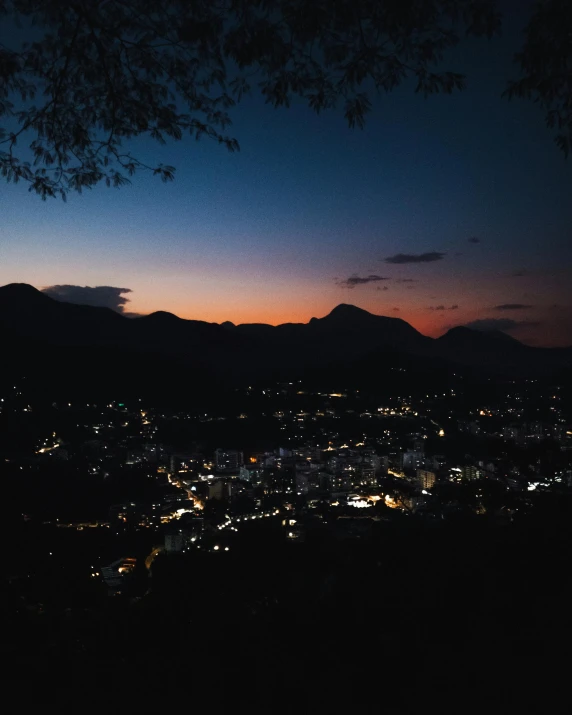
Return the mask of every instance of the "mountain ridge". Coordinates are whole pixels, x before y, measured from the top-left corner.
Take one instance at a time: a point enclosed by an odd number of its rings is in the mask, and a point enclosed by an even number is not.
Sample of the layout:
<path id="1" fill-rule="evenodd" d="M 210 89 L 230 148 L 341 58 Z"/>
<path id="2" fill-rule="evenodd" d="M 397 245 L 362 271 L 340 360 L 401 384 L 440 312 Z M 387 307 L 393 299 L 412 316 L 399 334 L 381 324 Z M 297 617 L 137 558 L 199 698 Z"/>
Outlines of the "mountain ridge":
<path id="1" fill-rule="evenodd" d="M 373 314 L 356 306 L 342 302 L 321 318 L 312 318 L 306 323 L 285 323 L 275 326 L 262 323 L 233 324 L 229 321 L 220 324 L 181 318 L 163 310 L 145 316 L 129 317 L 107 308 L 69 303 L 51 298 L 28 284 L 9 284 L 0 288 L 0 327 L 6 335 L 43 341 L 48 345 L 123 348 L 138 352 L 153 352 L 179 360 L 199 359 L 219 370 L 266 372 L 272 369 L 304 368 L 344 361 L 353 361 L 380 351 L 412 355 L 422 359 L 439 359 L 454 363 L 521 373 L 572 367 L 572 348 L 540 348 L 528 346 L 500 331 L 482 332 L 463 326 L 454 327 L 437 339 L 425 336 L 401 318 Z"/>

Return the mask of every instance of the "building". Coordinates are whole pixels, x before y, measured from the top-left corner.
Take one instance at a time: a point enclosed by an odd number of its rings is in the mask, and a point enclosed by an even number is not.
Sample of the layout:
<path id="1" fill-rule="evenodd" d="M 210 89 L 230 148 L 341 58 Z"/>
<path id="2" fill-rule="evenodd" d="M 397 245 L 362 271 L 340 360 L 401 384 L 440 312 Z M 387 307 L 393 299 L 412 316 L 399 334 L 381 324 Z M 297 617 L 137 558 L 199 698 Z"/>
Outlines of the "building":
<path id="1" fill-rule="evenodd" d="M 308 494 L 309 490 L 309 477 L 307 473 L 297 472 L 296 475 L 296 493 L 299 495 Z"/>
<path id="2" fill-rule="evenodd" d="M 375 486 L 377 483 L 376 475 L 376 471 L 374 467 L 367 464 L 361 464 L 358 471 L 359 477 L 359 485 L 366 486 Z"/>
<path id="3" fill-rule="evenodd" d="M 362 452 L 361 464 L 366 465 L 373 468 L 375 472 L 379 471 L 382 466 L 382 461 L 380 457 L 374 452 L 370 450 Z"/>
<path id="4" fill-rule="evenodd" d="M 208 484 L 208 499 L 212 499 L 219 500 L 229 499 L 231 495 L 230 483 L 222 479 L 217 479 L 212 482 Z"/>
<path id="5" fill-rule="evenodd" d="M 423 467 L 424 459 L 424 452 L 417 450 L 407 450 L 401 453 L 400 458 L 400 466 L 402 470 L 409 469 L 415 469 Z"/>
<path id="6" fill-rule="evenodd" d="M 238 474 L 244 463 L 243 453 L 236 450 L 226 450 L 219 448 L 215 451 L 215 467 L 217 471 L 229 473 L 234 472 Z"/>
<path id="7" fill-rule="evenodd" d="M 503 427 L 502 434 L 504 438 L 517 441 L 521 439 L 524 435 L 524 431 L 522 427 L 518 425 L 514 424 L 510 424 Z"/>
<path id="8" fill-rule="evenodd" d="M 131 557 L 119 559 L 108 566 L 101 567 L 101 576 L 108 589 L 108 594 L 113 596 L 117 595 L 121 595 L 127 584 L 127 578 L 134 572 L 136 565 L 136 559 Z"/>
<path id="9" fill-rule="evenodd" d="M 351 481 L 347 474 L 334 474 L 322 472 L 320 475 L 320 487 L 330 493 L 330 494 L 346 492 L 350 490 L 351 486 Z"/>
<path id="10" fill-rule="evenodd" d="M 466 465 L 461 468 L 461 476 L 463 480 L 476 480 L 482 477 L 482 470 L 475 466 L 471 465 Z"/>
<path id="11" fill-rule="evenodd" d="M 540 422 L 532 422 L 525 425 L 525 437 L 529 440 L 535 440 L 539 441 L 543 439 L 545 430 L 543 424 Z"/>
<path id="12" fill-rule="evenodd" d="M 420 488 L 424 490 L 428 490 L 432 488 L 435 484 L 436 478 L 435 472 L 422 469 L 417 469 L 417 478 Z"/>
<path id="13" fill-rule="evenodd" d="M 186 540 L 182 533 L 169 533 L 165 535 L 165 551 L 169 553 L 179 553 L 183 551 L 185 547 Z"/>
<path id="14" fill-rule="evenodd" d="M 240 479 L 249 483 L 254 486 L 258 485 L 262 483 L 263 473 L 263 469 L 256 464 L 250 464 L 250 465 L 241 467 L 239 471 L 239 475 Z"/>
<path id="15" fill-rule="evenodd" d="M 430 463 L 433 469 L 433 470 L 437 470 L 444 469 L 447 465 L 447 458 L 443 455 L 435 455 L 431 458 Z"/>

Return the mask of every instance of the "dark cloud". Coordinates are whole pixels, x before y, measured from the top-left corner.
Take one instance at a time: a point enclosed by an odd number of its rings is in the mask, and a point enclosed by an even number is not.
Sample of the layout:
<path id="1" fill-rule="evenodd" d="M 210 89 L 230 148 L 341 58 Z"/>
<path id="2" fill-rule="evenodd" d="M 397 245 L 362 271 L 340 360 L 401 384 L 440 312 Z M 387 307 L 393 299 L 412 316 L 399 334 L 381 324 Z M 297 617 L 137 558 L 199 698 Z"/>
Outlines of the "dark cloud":
<path id="1" fill-rule="evenodd" d="M 536 327 L 541 323 L 529 321 L 517 321 L 507 318 L 487 318 L 483 319 L 478 319 L 465 324 L 465 327 L 471 328 L 475 330 L 485 331 L 500 330 L 498 331 L 508 332 L 527 327 Z"/>
<path id="2" fill-rule="evenodd" d="M 513 277 L 523 277 L 529 274 L 526 271 L 522 270 L 516 270 L 518 271 L 514 271 L 512 274 Z"/>
<path id="3" fill-rule="evenodd" d="M 477 236 L 473 236 L 467 239 L 469 243 L 477 244 L 481 242 L 480 238 L 476 237 Z"/>
<path id="4" fill-rule="evenodd" d="M 353 288 L 359 285 L 362 285 L 374 282 L 378 282 L 387 280 L 391 280 L 387 277 L 385 277 L 374 274 L 367 276 L 359 276 L 354 274 L 348 278 L 340 282 L 340 284 L 348 288 Z"/>
<path id="5" fill-rule="evenodd" d="M 455 304 L 448 307 L 447 307 L 443 305 L 434 306 L 429 306 L 429 310 L 440 311 L 450 310 L 454 310 L 458 309 L 459 305 Z"/>
<path id="6" fill-rule="evenodd" d="M 406 254 L 400 253 L 384 258 L 384 262 L 392 264 L 400 264 L 423 263 L 433 262 L 441 260 L 445 257 L 446 253 L 436 252 L 427 252 L 420 254 Z"/>
<path id="7" fill-rule="evenodd" d="M 109 308 L 119 313 L 124 314 L 125 305 L 130 301 L 123 295 L 132 292 L 130 288 L 126 288 L 107 286 L 99 286 L 91 287 L 87 286 L 65 285 L 54 285 L 43 288 L 42 292 L 50 297 L 59 301 L 77 304 Z M 129 316 L 132 317 L 137 314 L 129 313 Z"/>
<path id="8" fill-rule="evenodd" d="M 393 311 L 399 312 L 400 310 L 400 308 L 396 307 L 395 308 L 394 306 Z"/>
<path id="9" fill-rule="evenodd" d="M 379 287 L 378 285 L 377 290 L 380 291 L 386 291 L 388 290 L 388 286 Z"/>
<path id="10" fill-rule="evenodd" d="M 396 282 L 401 283 L 410 283 L 419 282 L 418 279 L 406 278 L 401 278 L 396 280 Z"/>
<path id="11" fill-rule="evenodd" d="M 494 310 L 501 311 L 526 310 L 534 307 L 528 304 L 514 303 L 508 303 L 506 304 L 501 304 L 494 307 Z"/>

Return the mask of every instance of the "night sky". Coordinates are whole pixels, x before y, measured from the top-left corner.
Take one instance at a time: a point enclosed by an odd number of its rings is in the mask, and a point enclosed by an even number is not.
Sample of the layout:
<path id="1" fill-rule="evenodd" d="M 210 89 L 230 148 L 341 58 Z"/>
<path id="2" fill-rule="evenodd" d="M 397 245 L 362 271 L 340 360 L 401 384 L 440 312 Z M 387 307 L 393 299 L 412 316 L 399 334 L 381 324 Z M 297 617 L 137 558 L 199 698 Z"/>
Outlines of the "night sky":
<path id="1" fill-rule="evenodd" d="M 123 305 L 118 291 L 100 291 L 103 302 L 137 314 L 166 309 L 182 317 L 214 321 L 281 323 L 325 315 L 339 302 L 352 303 L 375 313 L 403 318 L 423 333 L 436 337 L 453 325 L 477 323 L 477 327 L 498 327 L 533 345 L 569 345 L 572 337 L 572 167 L 553 142 L 540 109 L 524 101 L 500 99 L 507 79 L 517 74 L 510 61 L 518 48 L 523 17 L 506 20 L 502 39 L 469 41 L 449 56 L 448 68 L 468 73 L 468 88 L 461 93 L 424 99 L 414 94 L 410 85 L 376 99 L 364 131 L 348 129 L 341 112 L 316 115 L 299 102 L 288 109 L 274 110 L 258 97 L 244 100 L 233 112 L 232 134 L 240 141 L 241 152 L 233 155 L 209 140 L 186 140 L 163 147 L 148 141 L 133 142 L 135 156 L 150 162 L 176 165 L 176 182 L 167 184 L 144 174 L 136 175 L 132 185 L 118 190 L 99 187 L 80 196 L 43 202 L 23 185 L 2 185 L 0 196 L 0 283 L 25 282 L 40 288 L 60 284 L 130 289 Z"/>

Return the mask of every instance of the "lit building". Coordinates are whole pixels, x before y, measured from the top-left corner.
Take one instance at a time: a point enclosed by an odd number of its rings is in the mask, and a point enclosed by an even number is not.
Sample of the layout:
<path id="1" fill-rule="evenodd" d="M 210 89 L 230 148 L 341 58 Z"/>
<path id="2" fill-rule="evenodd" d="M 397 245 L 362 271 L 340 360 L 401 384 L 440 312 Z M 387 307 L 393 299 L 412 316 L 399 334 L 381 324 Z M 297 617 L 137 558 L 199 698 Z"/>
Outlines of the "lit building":
<path id="1" fill-rule="evenodd" d="M 367 464 L 362 464 L 359 468 L 359 484 L 365 486 L 373 486 L 377 484 L 375 469 L 374 467 Z"/>
<path id="2" fill-rule="evenodd" d="M 263 469 L 256 464 L 250 464 L 247 466 L 242 466 L 240 469 L 239 474 L 239 478 L 253 485 L 259 485 L 262 481 L 262 475 Z"/>
<path id="3" fill-rule="evenodd" d="M 481 478 L 482 474 L 481 470 L 477 467 L 472 465 L 466 465 L 462 467 L 461 475 L 463 480 L 475 480 Z"/>
<path id="4" fill-rule="evenodd" d="M 324 489 L 331 494 L 336 493 L 347 492 L 351 487 L 351 482 L 347 474 L 334 474 L 323 472 L 319 473 L 320 488 Z"/>
<path id="5" fill-rule="evenodd" d="M 309 479 L 307 474 L 299 472 L 297 472 L 295 477 L 296 483 L 296 494 L 307 494 L 309 491 Z"/>
<path id="6" fill-rule="evenodd" d="M 420 488 L 426 490 L 431 489 L 434 485 L 436 480 L 436 476 L 434 472 L 422 469 L 417 469 L 417 478 Z"/>
<path id="7" fill-rule="evenodd" d="M 243 453 L 236 450 L 226 450 L 219 448 L 215 451 L 215 466 L 217 471 L 230 472 L 234 472 L 238 473 L 244 462 Z"/>

